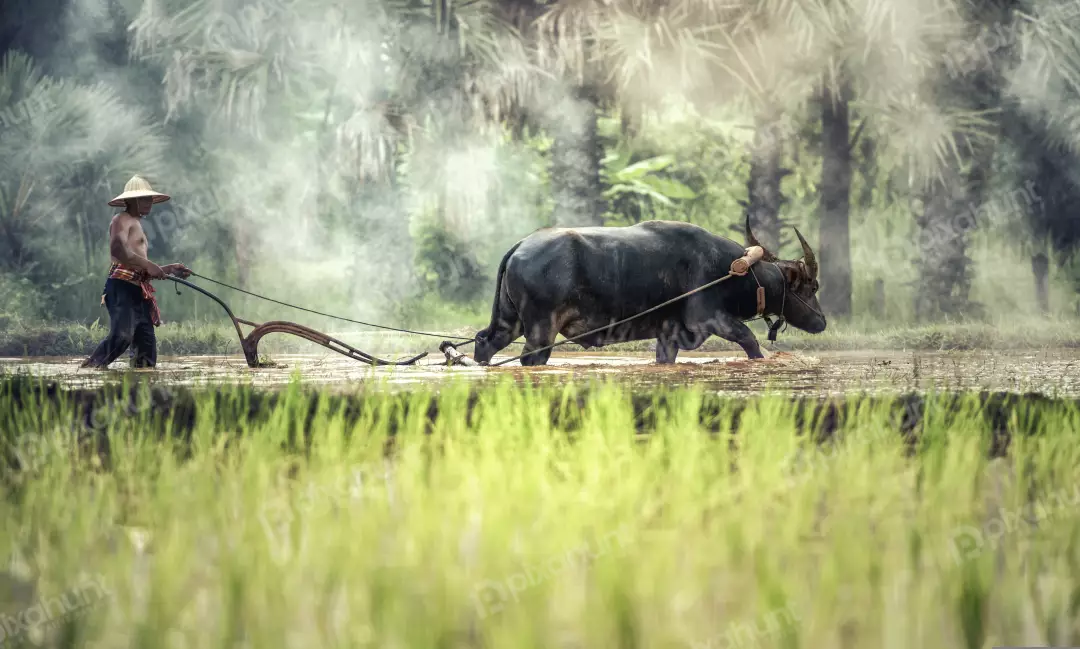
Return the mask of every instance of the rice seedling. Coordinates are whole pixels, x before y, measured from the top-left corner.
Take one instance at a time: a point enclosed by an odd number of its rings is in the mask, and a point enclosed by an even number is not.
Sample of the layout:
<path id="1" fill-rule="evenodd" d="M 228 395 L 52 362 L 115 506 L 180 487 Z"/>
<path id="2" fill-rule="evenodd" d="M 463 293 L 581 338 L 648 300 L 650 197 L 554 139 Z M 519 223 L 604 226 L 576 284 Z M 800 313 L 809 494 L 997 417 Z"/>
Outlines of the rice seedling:
<path id="1" fill-rule="evenodd" d="M 977 394 L 837 399 L 827 409 L 779 395 L 727 400 L 690 387 L 640 393 L 610 382 L 467 385 L 453 381 L 437 391 L 328 395 L 294 382 L 272 398 L 245 387 L 154 394 L 133 385 L 132 397 L 76 395 L 10 377 L 0 383 L 0 417 L 6 461 L 0 501 L 0 557 L 6 561 L 0 597 L 0 628 L 6 643 L 49 646 L 460 647 L 931 647 L 1076 644 L 1080 641 L 1080 450 L 1080 406 L 1065 400 L 1012 398 L 997 402 Z"/>

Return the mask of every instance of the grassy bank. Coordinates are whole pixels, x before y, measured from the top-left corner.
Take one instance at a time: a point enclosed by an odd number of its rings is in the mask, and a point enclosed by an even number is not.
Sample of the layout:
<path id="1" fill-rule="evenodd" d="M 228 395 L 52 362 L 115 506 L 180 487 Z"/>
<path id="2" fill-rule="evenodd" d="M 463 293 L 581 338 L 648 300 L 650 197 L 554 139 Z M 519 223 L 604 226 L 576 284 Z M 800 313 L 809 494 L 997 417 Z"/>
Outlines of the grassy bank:
<path id="1" fill-rule="evenodd" d="M 0 614 L 28 622 L 15 636 L 80 646 L 184 646 L 515 647 L 592 646 L 706 647 L 961 646 L 1076 644 L 1080 580 L 1079 410 L 1075 404 L 1041 400 L 989 418 L 975 395 L 920 403 L 913 441 L 889 399 L 849 401 L 834 420 L 832 444 L 818 445 L 798 433 L 796 406 L 784 397 L 719 402 L 694 391 L 668 391 L 645 404 L 617 386 L 519 388 L 506 384 L 471 393 L 464 385 L 435 394 L 364 394 L 338 401 L 292 386 L 271 400 L 241 387 L 194 393 L 176 391 L 108 407 L 89 424 L 109 442 L 103 461 L 68 438 L 81 396 L 53 390 L 0 389 L 0 425 L 23 470 L 6 472 L 0 506 L 0 556 L 13 557 L 0 598 Z M 992 460 L 990 450 L 1001 427 L 1014 433 L 1006 457 Z M 28 615 L 37 606 L 66 597 L 72 610 Z"/>
<path id="2" fill-rule="evenodd" d="M 765 326 L 759 321 L 752 326 L 764 348 L 797 351 L 862 350 L 936 351 L 943 350 L 1080 348 L 1080 321 L 1069 319 L 1014 318 L 992 323 L 973 322 L 902 326 L 889 326 L 870 321 L 834 324 L 823 334 L 810 335 L 790 327 L 780 335 L 778 346 L 768 344 Z M 107 332 L 106 327 L 67 323 L 14 323 L 0 333 L 0 357 L 83 356 L 90 354 Z M 157 329 L 160 355 L 240 354 L 239 343 L 234 330 L 228 326 L 185 323 L 169 323 Z M 437 352 L 438 338 L 369 331 L 327 331 L 333 335 L 366 351 L 376 353 Z M 324 353 L 324 349 L 303 339 L 275 333 L 260 341 L 260 353 Z M 608 346 L 602 351 L 619 352 L 648 352 L 654 349 L 654 340 Z M 706 352 L 738 352 L 739 347 L 713 336 L 698 350 Z M 442 333 L 468 337 L 476 333 L 477 327 L 442 328 Z M 583 351 L 578 345 L 571 343 L 559 348 L 567 351 Z M 506 351 L 520 354 L 521 346 L 514 344 Z"/>

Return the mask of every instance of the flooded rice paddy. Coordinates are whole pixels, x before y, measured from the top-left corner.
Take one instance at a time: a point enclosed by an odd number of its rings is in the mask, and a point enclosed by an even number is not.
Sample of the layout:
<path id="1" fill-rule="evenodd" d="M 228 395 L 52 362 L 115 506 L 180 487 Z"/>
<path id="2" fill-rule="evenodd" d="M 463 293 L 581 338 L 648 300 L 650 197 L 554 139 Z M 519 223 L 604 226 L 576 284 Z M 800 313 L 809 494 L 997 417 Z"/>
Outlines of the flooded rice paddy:
<path id="1" fill-rule="evenodd" d="M 610 379 L 640 388 L 695 386 L 714 393 L 744 396 L 765 392 L 785 392 L 808 396 L 833 396 L 850 393 L 980 390 L 1042 393 L 1049 396 L 1080 397 L 1080 349 L 1051 349 L 1034 351 L 906 352 L 882 351 L 790 353 L 778 352 L 761 361 L 749 361 L 741 354 L 681 354 L 677 365 L 657 366 L 652 353 L 564 353 L 553 355 L 547 367 L 525 368 L 515 364 L 495 368 L 448 366 L 437 351 L 413 366 L 374 368 L 334 353 L 274 356 L 272 367 L 248 368 L 241 356 L 192 356 L 160 358 L 157 369 L 132 372 L 155 382 L 192 386 L 237 383 L 269 388 L 281 386 L 298 377 L 302 382 L 332 390 L 351 391 L 363 386 L 390 389 L 435 388 L 452 379 L 483 381 L 508 377 L 521 381 L 549 380 L 582 382 L 592 379 Z M 0 359 L 0 372 L 23 372 L 54 380 L 71 387 L 94 387 L 124 378 L 127 363 L 119 360 L 107 371 L 80 368 L 81 358 Z"/>

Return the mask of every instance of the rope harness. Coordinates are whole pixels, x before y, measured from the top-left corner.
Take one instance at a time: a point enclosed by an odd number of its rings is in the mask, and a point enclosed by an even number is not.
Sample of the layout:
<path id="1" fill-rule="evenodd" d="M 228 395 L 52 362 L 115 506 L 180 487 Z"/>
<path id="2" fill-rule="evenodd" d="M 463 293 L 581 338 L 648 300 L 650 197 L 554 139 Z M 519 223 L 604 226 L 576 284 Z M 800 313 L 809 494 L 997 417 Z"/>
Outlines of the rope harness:
<path id="1" fill-rule="evenodd" d="M 757 316 L 763 319 L 766 323 L 768 327 L 768 341 L 775 342 L 778 334 L 782 327 L 786 330 L 786 321 L 783 314 L 786 307 L 787 287 L 787 282 L 782 280 L 783 290 L 781 308 L 777 319 L 774 323 L 769 316 L 764 314 L 764 289 L 751 266 L 750 270 L 758 286 L 758 309 Z M 782 272 L 779 267 L 775 262 L 767 262 L 773 264 L 782 275 Z"/>

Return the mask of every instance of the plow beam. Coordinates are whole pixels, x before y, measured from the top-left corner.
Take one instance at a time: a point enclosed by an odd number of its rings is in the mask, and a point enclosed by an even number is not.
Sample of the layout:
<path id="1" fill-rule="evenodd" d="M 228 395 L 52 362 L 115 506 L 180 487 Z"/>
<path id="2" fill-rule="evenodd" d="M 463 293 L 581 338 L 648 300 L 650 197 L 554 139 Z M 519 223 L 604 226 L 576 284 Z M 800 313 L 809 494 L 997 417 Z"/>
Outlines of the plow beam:
<path id="1" fill-rule="evenodd" d="M 248 367 L 258 367 L 258 344 L 263 336 L 273 333 L 285 333 L 300 337 L 356 360 L 375 366 L 391 366 L 410 365 L 427 356 L 427 352 L 402 361 L 393 361 L 377 358 L 328 335 L 305 326 L 285 321 L 275 321 L 259 324 L 237 318 L 239 323 L 255 327 L 249 334 L 240 340 Z"/>
<path id="2" fill-rule="evenodd" d="M 215 295 L 196 285 L 177 277 L 168 275 L 167 279 L 188 287 L 212 299 L 224 309 L 235 328 L 248 366 L 252 368 L 260 367 L 258 356 L 258 344 L 262 337 L 271 333 L 284 333 L 298 336 L 353 359 L 375 366 L 399 366 L 410 365 L 427 356 L 427 352 L 402 361 L 393 361 L 377 358 L 328 335 L 305 326 L 285 321 L 273 321 L 265 323 L 256 323 L 236 317 L 227 304 Z M 246 336 L 242 333 L 241 324 L 253 327 L 252 331 Z"/>

